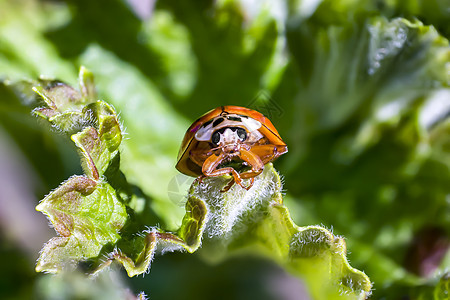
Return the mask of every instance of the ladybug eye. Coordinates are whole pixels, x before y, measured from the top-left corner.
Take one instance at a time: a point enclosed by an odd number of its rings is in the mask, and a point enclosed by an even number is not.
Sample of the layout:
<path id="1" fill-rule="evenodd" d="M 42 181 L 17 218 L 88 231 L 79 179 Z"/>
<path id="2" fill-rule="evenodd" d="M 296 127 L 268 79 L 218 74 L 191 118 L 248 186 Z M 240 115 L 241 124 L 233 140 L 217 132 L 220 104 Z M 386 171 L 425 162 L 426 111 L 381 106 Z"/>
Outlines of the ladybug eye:
<path id="1" fill-rule="evenodd" d="M 236 132 L 238 136 L 241 140 L 242 141 L 246 140 L 247 136 L 247 133 L 245 129 L 241 128 L 237 128 Z"/>
<path id="2" fill-rule="evenodd" d="M 220 140 L 220 133 L 217 131 L 215 131 L 212 136 L 211 138 L 211 142 L 215 145 L 219 145 L 218 144 Z"/>

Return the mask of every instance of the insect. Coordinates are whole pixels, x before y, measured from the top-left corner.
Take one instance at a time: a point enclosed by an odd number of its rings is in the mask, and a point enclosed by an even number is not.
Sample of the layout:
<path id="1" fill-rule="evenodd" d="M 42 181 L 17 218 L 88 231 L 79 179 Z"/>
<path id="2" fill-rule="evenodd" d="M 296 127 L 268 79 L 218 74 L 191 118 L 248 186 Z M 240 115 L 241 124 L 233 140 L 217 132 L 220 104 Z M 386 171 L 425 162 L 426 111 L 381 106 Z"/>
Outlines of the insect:
<path id="1" fill-rule="evenodd" d="M 247 108 L 236 106 L 221 106 L 207 113 L 198 119 L 190 126 L 185 135 L 178 156 L 178 161 L 176 167 L 181 173 L 198 178 L 200 182 L 206 177 L 212 177 L 232 174 L 232 179 L 222 191 L 224 192 L 230 189 L 234 183 L 248 190 L 253 186 L 254 178 L 262 172 L 265 164 L 269 163 L 288 151 L 287 146 L 283 141 L 271 121 L 259 112 Z M 242 179 L 250 179 L 250 184 L 244 185 Z"/>

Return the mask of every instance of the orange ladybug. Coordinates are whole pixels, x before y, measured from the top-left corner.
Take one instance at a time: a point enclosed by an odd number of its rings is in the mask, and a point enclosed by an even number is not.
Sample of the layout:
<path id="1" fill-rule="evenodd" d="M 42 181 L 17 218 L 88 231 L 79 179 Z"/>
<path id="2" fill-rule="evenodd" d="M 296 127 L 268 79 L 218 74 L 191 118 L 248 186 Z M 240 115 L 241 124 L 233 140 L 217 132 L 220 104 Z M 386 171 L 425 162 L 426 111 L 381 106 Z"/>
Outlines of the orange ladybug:
<path id="1" fill-rule="evenodd" d="M 199 177 L 200 182 L 205 177 L 212 177 L 230 174 L 234 177 L 222 191 L 227 191 L 236 183 L 247 190 L 251 188 L 254 182 L 254 178 L 262 172 L 265 164 L 269 163 L 288 151 L 287 146 L 282 139 L 270 120 L 260 113 L 247 108 L 236 106 L 221 106 L 203 115 L 190 126 L 185 135 L 178 156 L 178 161 L 176 167 L 180 172 L 193 177 Z M 249 186 L 243 186 L 242 179 L 251 179 Z"/>

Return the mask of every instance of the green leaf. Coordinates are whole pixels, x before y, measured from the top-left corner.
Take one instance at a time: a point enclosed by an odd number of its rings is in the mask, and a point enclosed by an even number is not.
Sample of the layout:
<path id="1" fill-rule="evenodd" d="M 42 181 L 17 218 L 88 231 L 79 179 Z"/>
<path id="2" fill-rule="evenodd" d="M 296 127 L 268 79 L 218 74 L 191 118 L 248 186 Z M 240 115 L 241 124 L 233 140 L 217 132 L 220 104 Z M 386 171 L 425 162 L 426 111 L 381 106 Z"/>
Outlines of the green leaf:
<path id="1" fill-rule="evenodd" d="M 90 258 L 98 256 L 102 248 L 107 244 L 115 244 L 120 237 L 119 232 L 128 217 L 124 205 L 116 195 L 114 190 L 107 182 L 96 182 L 84 176 L 76 176 L 71 178 L 42 200 L 36 209 L 46 214 L 61 237 L 52 238 L 43 248 L 36 267 L 36 271 L 55 272 L 65 269 L 71 264 Z"/>
<path id="2" fill-rule="evenodd" d="M 282 204 L 281 182 L 278 174 L 269 163 L 264 169 L 263 173 L 256 177 L 253 187 L 248 191 L 235 184 L 227 193 L 220 192 L 229 182 L 228 176 L 204 179 L 202 183 L 193 182 L 186 206 L 186 215 L 178 235 L 156 231 L 148 233 L 154 243 L 164 243 L 163 251 L 172 251 L 182 247 L 190 252 L 196 251 L 203 239 L 202 253 L 211 260 L 217 261 L 235 253 L 248 253 L 262 255 L 282 265 L 293 274 L 305 280 L 308 285 L 309 293 L 316 299 L 365 299 L 370 293 L 372 285 L 368 277 L 362 272 L 350 267 L 346 257 L 346 245 L 343 238 L 336 237 L 328 230 L 319 226 L 300 227 L 294 224 L 289 214 L 289 210 Z M 131 265 L 127 267 L 128 275 L 142 268 Z M 148 253 L 147 257 L 153 256 Z"/>
<path id="3" fill-rule="evenodd" d="M 97 181 L 105 172 L 113 158 L 118 154 L 117 150 L 122 140 L 121 129 L 114 111 L 109 105 L 104 102 L 99 101 L 84 107 L 83 112 L 84 120 L 95 124 L 98 129 L 89 126 L 79 133 L 72 135 L 72 139 L 80 150 L 82 157 L 82 164 L 87 175 Z"/>
<path id="4" fill-rule="evenodd" d="M 261 9 L 252 20 L 248 17 L 239 1 L 225 1 L 215 3 L 209 0 L 192 3 L 184 3 L 176 1 L 157 2 L 156 17 L 150 21 L 150 25 L 160 20 L 160 15 L 170 13 L 176 25 L 186 31 L 190 41 L 188 54 L 195 64 L 189 75 L 196 79 L 192 92 L 176 103 L 176 109 L 191 119 L 197 118 L 200 114 L 220 105 L 234 105 L 251 106 L 255 97 L 261 89 L 270 89 L 274 83 L 269 81 L 271 77 L 276 83 L 275 74 L 284 66 L 274 66 L 273 60 L 280 59 L 282 39 L 278 38 L 283 26 L 273 18 L 270 12 L 270 8 Z M 155 37 L 149 36 L 149 40 L 154 40 L 167 32 L 161 27 Z M 171 59 L 164 47 L 164 59 Z M 158 46 L 165 46 L 161 41 Z M 195 105 L 195 110 L 190 108 Z M 171 100 L 170 94 L 167 98 Z"/>
<path id="5" fill-rule="evenodd" d="M 247 192 L 235 185 L 229 192 L 220 194 L 219 190 L 227 184 L 227 178 L 221 178 L 207 182 L 211 187 L 198 186 L 193 194 L 205 201 L 209 210 L 208 222 L 206 226 L 205 233 L 215 241 L 220 238 L 229 254 L 245 251 L 254 254 L 259 253 L 280 264 L 296 276 L 306 281 L 310 295 L 315 299 L 365 299 L 370 293 L 372 285 L 368 277 L 362 272 L 351 267 L 346 258 L 346 248 L 345 241 L 339 237 L 335 237 L 328 229 L 318 226 L 312 226 L 298 227 L 291 219 L 288 208 L 282 204 L 281 186 L 280 177 L 269 163 L 261 175 L 256 178 L 254 186 Z M 222 257 L 224 249 L 214 245 L 207 256 L 214 257 Z"/>
<path id="6" fill-rule="evenodd" d="M 289 11 L 283 11 L 284 1 L 262 1 L 252 5 L 247 1 L 201 1 L 193 3 L 174 1 L 158 1 L 147 21 L 142 21 L 133 14 L 128 3 L 120 0 L 110 1 L 107 11 L 101 3 L 86 1 L 73 2 L 0 1 L 0 76 L 4 78 L 31 77 L 47 74 L 75 83 L 74 66 L 86 63 L 98 75 L 100 96 L 117 107 L 130 138 L 121 143 L 121 168 L 131 185 L 117 172 L 119 157 L 109 150 L 99 155 L 97 150 L 110 148 L 105 145 L 85 156 L 87 145 L 80 149 L 86 175 L 93 180 L 95 163 L 99 164 L 98 177 L 107 182 L 129 207 L 129 220 L 121 231 L 121 238 L 114 246 L 144 270 L 148 259 L 148 234 L 141 237 L 132 235 L 156 224 L 172 231 L 179 227 L 183 210 L 169 200 L 171 179 L 178 178 L 173 165 L 182 135 L 191 121 L 213 107 L 225 104 L 237 104 L 279 113 L 272 121 L 289 146 L 289 153 L 277 162 L 286 182 L 286 205 L 298 225 L 322 224 L 345 236 L 353 265 L 365 270 L 374 282 L 374 298 L 412 296 L 411 287 L 434 286 L 435 280 L 407 271 L 413 262 L 406 260 L 406 253 L 413 250 L 420 230 L 427 226 L 440 228 L 448 240 L 450 222 L 448 208 L 449 180 L 446 109 L 448 94 L 448 44 L 441 36 L 449 37 L 449 13 L 447 0 L 412 1 L 288 1 Z M 45 183 L 38 188 L 38 194 L 55 186 L 61 179 L 80 172 L 61 136 L 41 129 L 29 115 L 29 111 L 3 100 L 1 104 L 1 124 L 29 157 L 35 172 Z M 145 288 L 168 293 L 162 288 L 168 280 L 178 286 L 182 297 L 191 292 L 198 298 L 206 295 L 231 277 L 239 284 L 243 274 L 227 276 L 219 264 L 212 276 L 193 266 L 186 277 L 162 272 L 146 277 Z M 68 103 L 63 113 L 49 107 L 42 101 L 37 105 L 45 118 L 55 117 L 51 122 L 59 131 L 83 135 L 88 141 L 91 137 L 89 126 L 99 132 L 98 121 L 90 122 L 82 112 L 85 105 L 99 99 L 93 92 L 92 77 L 88 73 L 78 76 L 88 83 L 78 93 L 88 101 L 78 106 Z M 178 234 L 194 249 L 199 243 L 201 218 L 187 214 Z M 163 260 L 161 270 L 181 268 L 180 256 L 167 256 Z M 265 106 L 252 106 L 258 89 L 268 89 Z M 9 87 L 0 85 L 1 100 L 8 99 Z M 449 266 L 447 258 L 435 271 L 440 273 Z M 113 250 L 107 245 L 100 254 L 105 259 Z M 36 96 L 31 96 L 23 104 L 36 106 Z M 198 198 L 186 210 L 202 207 Z M 202 274 L 208 283 L 193 278 L 196 272 Z M 429 110 L 433 108 L 441 113 L 430 118 Z M 113 149 L 119 135 L 112 134 L 111 144 Z M 108 157 L 116 161 L 106 168 Z M 181 191 L 177 203 L 184 199 Z M 265 275 L 259 271 L 253 278 Z M 194 256 L 193 263 L 202 263 Z"/>
<path id="7" fill-rule="evenodd" d="M 450 282 L 449 273 L 445 273 L 439 278 L 434 279 L 433 282 L 426 285 L 423 285 L 415 289 L 415 291 L 413 295 L 413 299 L 422 300 L 432 299 L 435 300 L 445 300 L 449 298 Z"/>
<path id="8" fill-rule="evenodd" d="M 129 218 L 124 201 L 119 195 L 119 191 L 112 187 L 108 181 L 114 178 L 114 173 L 118 173 L 118 163 L 115 159 L 118 155 L 118 148 L 122 139 L 121 129 L 115 112 L 109 105 L 102 101 L 90 102 L 93 95 L 92 74 L 84 68 L 80 68 L 80 87 L 85 90 L 82 94 L 67 85 L 56 81 L 52 81 L 44 85 L 40 82 L 34 89 L 43 99 L 47 106 L 37 110 L 37 114 L 47 120 L 61 130 L 72 132 L 79 128 L 79 132 L 72 134 L 71 138 L 79 150 L 86 176 L 73 176 L 43 199 L 36 208 L 47 215 L 60 237 L 53 238 L 44 247 L 38 260 L 36 271 L 56 272 L 63 270 L 68 266 L 84 260 L 98 257 L 104 247 L 114 245 L 120 238 L 119 232 Z M 104 176 L 109 167 L 115 170 L 109 179 Z"/>
<path id="9" fill-rule="evenodd" d="M 441 132 L 439 142 L 432 140 L 448 110 L 450 50 L 448 42 L 434 27 L 424 25 L 419 21 L 400 18 L 386 19 L 381 12 L 360 7 L 371 3 L 363 1 L 342 8 L 343 2 L 337 1 L 332 5 L 326 0 L 311 15 L 290 19 L 288 39 L 290 50 L 294 58 L 279 90 L 273 96 L 287 112 L 280 130 L 290 131 L 290 152 L 280 170 L 290 179 L 285 182 L 289 194 L 296 199 L 303 215 L 308 215 L 309 222 L 327 224 L 346 236 L 353 253 L 353 263 L 364 268 L 374 282 L 380 286 L 395 285 L 399 296 L 412 293 L 408 288 L 422 284 L 418 276 L 408 271 L 415 262 L 406 259 L 405 254 L 413 250 L 415 238 L 420 230 L 429 226 L 440 228 L 448 234 L 449 223 L 447 198 L 449 174 L 446 150 L 440 150 L 445 141 Z M 375 288 L 374 297 L 383 297 L 393 293 L 386 290 Z M 348 14 L 340 14 L 338 8 L 344 9 Z M 436 271 L 445 270 L 441 265 Z M 294 215 L 295 220 L 303 221 Z"/>
<path id="10" fill-rule="evenodd" d="M 83 98 L 88 100 L 95 101 L 96 99 L 96 91 L 94 81 L 94 76 L 92 72 L 83 66 L 80 67 L 79 76 L 79 81 L 80 91 L 82 95 Z"/>

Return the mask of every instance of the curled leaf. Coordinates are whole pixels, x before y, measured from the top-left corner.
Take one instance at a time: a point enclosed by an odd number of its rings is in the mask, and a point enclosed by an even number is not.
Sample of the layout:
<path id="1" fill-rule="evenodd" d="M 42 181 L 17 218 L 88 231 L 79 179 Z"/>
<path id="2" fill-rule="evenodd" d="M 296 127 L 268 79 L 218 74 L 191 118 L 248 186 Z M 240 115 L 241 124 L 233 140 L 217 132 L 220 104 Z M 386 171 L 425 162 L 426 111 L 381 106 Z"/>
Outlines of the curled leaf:
<path id="1" fill-rule="evenodd" d="M 102 101 L 90 101 L 94 96 L 92 74 L 84 68 L 80 69 L 80 82 L 82 93 L 65 84 L 55 81 L 50 84 L 35 86 L 34 90 L 41 96 L 47 106 L 35 110 L 36 113 L 63 131 L 71 133 L 77 131 L 71 137 L 80 151 L 81 161 L 85 171 L 85 175 L 71 177 L 59 187 L 53 191 L 40 202 L 36 209 L 46 214 L 60 236 L 52 239 L 45 245 L 38 260 L 36 271 L 57 272 L 69 266 L 88 259 L 100 260 L 101 250 L 108 247 L 112 248 L 120 238 L 120 232 L 129 217 L 127 213 L 124 201 L 104 176 L 109 167 L 113 167 L 115 173 L 119 172 L 117 165 L 118 149 L 122 139 L 122 132 L 115 112 L 109 105 Z"/>
<path id="2" fill-rule="evenodd" d="M 145 246 L 146 267 L 148 267 L 157 244 L 161 245 L 163 251 L 170 251 L 184 249 L 190 252 L 196 251 L 203 241 L 205 245 L 202 251 L 206 252 L 208 257 L 213 257 L 217 260 L 229 254 L 246 252 L 256 255 L 263 255 L 283 266 L 293 274 L 307 281 L 312 296 L 316 299 L 333 299 L 345 296 L 351 299 L 364 299 L 370 294 L 372 285 L 368 277 L 362 272 L 351 267 L 346 259 L 346 245 L 343 238 L 334 236 L 328 229 L 318 226 L 300 227 L 294 224 L 289 214 L 289 210 L 282 202 L 280 177 L 269 163 L 260 175 L 256 177 L 253 187 L 248 192 L 235 184 L 227 193 L 220 192 L 229 182 L 227 176 L 203 179 L 203 183 L 193 182 L 186 205 L 186 213 L 181 227 L 177 234 L 167 233 L 156 229 L 151 231 L 147 236 L 148 241 Z M 123 263 L 130 277 L 146 269 L 140 264 L 121 254 L 114 257 Z"/>
<path id="3" fill-rule="evenodd" d="M 62 236 L 53 238 L 45 245 L 38 260 L 36 271 L 56 272 L 65 268 L 69 265 L 100 254 L 100 250 L 108 243 L 114 244 L 120 238 L 119 233 L 128 217 L 124 206 L 116 196 L 113 188 L 107 182 L 97 182 L 84 176 L 74 176 L 68 180 L 42 200 L 36 208 L 48 216 L 55 229 Z"/>

